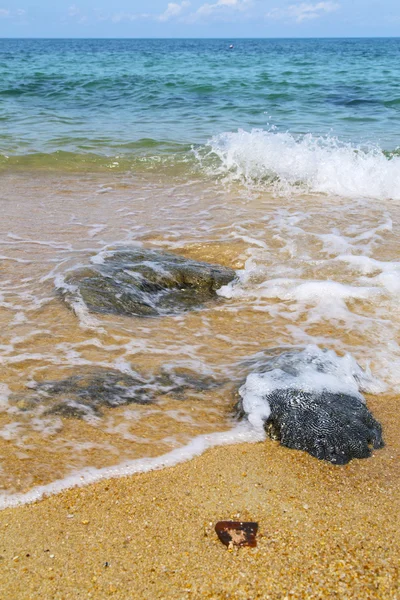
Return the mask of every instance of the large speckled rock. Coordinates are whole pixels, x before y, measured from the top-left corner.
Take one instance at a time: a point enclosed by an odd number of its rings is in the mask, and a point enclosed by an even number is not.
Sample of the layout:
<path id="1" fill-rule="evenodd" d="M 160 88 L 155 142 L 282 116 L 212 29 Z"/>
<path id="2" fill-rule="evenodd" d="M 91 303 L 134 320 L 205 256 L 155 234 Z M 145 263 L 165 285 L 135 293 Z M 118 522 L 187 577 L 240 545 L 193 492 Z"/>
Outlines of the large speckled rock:
<path id="1" fill-rule="evenodd" d="M 312 346 L 304 350 L 260 355 L 255 360 L 247 362 L 253 370 L 239 390 L 240 398 L 236 408 L 240 417 L 247 416 L 252 423 L 263 425 L 268 435 L 286 447 L 305 451 L 317 458 L 336 464 L 347 464 L 352 458 L 368 458 L 373 450 L 384 446 L 381 426 L 370 413 L 359 390 L 373 386 L 373 381 L 350 356 L 339 357 L 333 352 L 322 351 Z"/>
<path id="2" fill-rule="evenodd" d="M 162 315 L 169 315 L 194 309 L 217 297 L 216 293 L 217 289 L 233 280 L 236 272 L 226 267 L 195 261 L 167 252 L 138 248 L 121 248 L 114 251 L 106 252 L 102 263 L 80 268 L 67 273 L 62 284 L 58 288 L 67 303 L 73 307 L 82 301 L 91 312 L 144 317 Z"/>
<path id="3" fill-rule="evenodd" d="M 176 370 L 146 377 L 136 374 L 135 376 L 115 370 L 96 367 L 84 370 L 65 379 L 36 383 L 33 394 L 27 395 L 19 394 L 11 397 L 11 402 L 21 410 L 27 411 L 38 409 L 43 413 L 68 417 L 83 418 L 87 416 L 101 416 L 103 408 L 111 408 L 131 404 L 152 404 L 158 396 L 165 394 L 171 394 L 177 399 L 184 399 L 186 392 L 202 392 L 219 386 L 215 379 L 183 370 Z"/>

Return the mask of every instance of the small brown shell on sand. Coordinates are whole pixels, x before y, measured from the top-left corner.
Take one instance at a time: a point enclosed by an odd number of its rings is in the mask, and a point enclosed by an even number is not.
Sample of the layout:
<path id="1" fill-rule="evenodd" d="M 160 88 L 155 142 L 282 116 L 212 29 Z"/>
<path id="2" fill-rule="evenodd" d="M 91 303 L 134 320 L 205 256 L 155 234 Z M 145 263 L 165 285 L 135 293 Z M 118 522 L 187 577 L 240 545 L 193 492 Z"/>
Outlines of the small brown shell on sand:
<path id="1" fill-rule="evenodd" d="M 221 521 L 219 521 L 215 526 L 215 530 L 221 542 L 229 548 L 236 546 L 243 546 L 256 547 L 257 545 L 256 535 L 258 530 L 258 522 Z"/>

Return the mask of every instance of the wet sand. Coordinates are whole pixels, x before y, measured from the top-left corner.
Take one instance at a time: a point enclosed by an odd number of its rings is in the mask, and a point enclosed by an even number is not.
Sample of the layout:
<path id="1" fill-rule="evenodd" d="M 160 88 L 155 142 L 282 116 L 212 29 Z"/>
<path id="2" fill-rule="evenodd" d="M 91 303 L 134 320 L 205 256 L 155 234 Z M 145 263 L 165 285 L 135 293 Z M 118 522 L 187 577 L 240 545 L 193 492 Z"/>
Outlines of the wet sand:
<path id="1" fill-rule="evenodd" d="M 0 588 L 2 597 L 15 599 L 140 598 L 147 599 L 216 598 L 320 598 L 395 599 L 399 597 L 400 491 L 397 399 L 391 396 L 367 401 L 384 426 L 386 447 L 367 460 L 356 460 L 342 468 L 315 460 L 305 453 L 288 450 L 271 441 L 210 449 L 200 457 L 172 468 L 99 483 L 85 488 L 73 489 L 32 504 L 0 512 L 1 548 Z M 218 540 L 213 528 L 217 520 L 231 519 L 259 521 L 258 548 L 228 551 Z"/>

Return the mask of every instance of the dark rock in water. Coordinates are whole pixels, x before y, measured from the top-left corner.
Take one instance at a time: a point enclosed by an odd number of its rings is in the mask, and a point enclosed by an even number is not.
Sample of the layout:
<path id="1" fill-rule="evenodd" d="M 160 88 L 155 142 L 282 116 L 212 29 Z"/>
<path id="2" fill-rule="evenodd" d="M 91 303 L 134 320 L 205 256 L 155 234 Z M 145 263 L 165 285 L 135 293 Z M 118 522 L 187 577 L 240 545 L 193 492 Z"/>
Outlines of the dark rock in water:
<path id="1" fill-rule="evenodd" d="M 383 448 L 382 428 L 369 411 L 362 396 L 358 390 L 372 381 L 350 357 L 339 358 L 334 352 L 325 352 L 315 348 L 309 348 L 301 352 L 286 352 L 279 355 L 264 356 L 264 364 L 261 368 L 261 353 L 253 363 L 260 370 L 248 376 L 246 383 L 239 389 L 241 398 L 237 405 L 238 416 L 247 416 L 253 421 L 260 418 L 268 435 L 286 447 L 306 451 L 316 458 L 329 461 L 335 464 L 345 464 L 354 458 L 365 458 L 371 456 L 372 449 Z"/>
<path id="2" fill-rule="evenodd" d="M 36 388 L 37 393 L 43 398 L 63 398 L 60 402 L 53 404 L 48 410 L 48 414 L 57 414 L 61 416 L 82 417 L 88 414 L 100 414 L 100 407 L 113 407 L 131 403 L 148 404 L 152 402 L 151 383 L 146 385 L 140 379 L 118 371 L 97 369 L 81 375 L 74 375 L 64 380 L 43 382 L 38 384 Z"/>
<path id="3" fill-rule="evenodd" d="M 279 440 L 281 444 L 289 448 L 304 450 L 319 459 L 325 460 L 338 464 L 346 464 L 353 458 L 366 458 L 370 456 L 372 448 L 377 449 L 383 447 L 382 430 L 380 424 L 376 421 L 364 403 L 357 397 L 345 394 L 338 394 L 326 392 L 314 393 L 309 393 L 299 390 L 279 390 L 269 395 L 268 399 L 271 409 L 271 415 L 266 422 L 266 429 L 271 438 Z"/>
<path id="4" fill-rule="evenodd" d="M 100 416 L 101 414 L 96 405 L 92 405 L 67 399 L 67 400 L 55 403 L 49 408 L 45 411 L 45 415 L 57 415 L 61 417 L 82 419 L 86 417 Z"/>
<path id="5" fill-rule="evenodd" d="M 169 315 L 193 309 L 216 297 L 216 290 L 235 278 L 235 271 L 225 267 L 192 260 L 173 254 L 160 251 L 138 248 L 123 248 L 106 253 L 103 264 L 95 264 L 72 271 L 66 275 L 64 285 L 59 289 L 67 302 L 71 305 L 82 300 L 91 312 L 145 317 L 161 315 Z"/>
<path id="6" fill-rule="evenodd" d="M 101 416 L 101 407 L 110 408 L 134 403 L 143 405 L 152 403 L 159 396 L 165 394 L 173 394 L 175 398 L 182 399 L 187 391 L 199 392 L 220 386 L 212 377 L 205 377 L 181 370 L 166 372 L 146 378 L 139 375 L 134 376 L 115 370 L 96 368 L 61 380 L 53 381 L 47 381 L 36 384 L 34 395 L 24 400 L 19 393 L 15 398 L 15 404 L 22 410 L 32 410 L 41 406 L 45 406 L 45 414 L 57 415 L 65 417 L 83 418 L 93 416 Z"/>

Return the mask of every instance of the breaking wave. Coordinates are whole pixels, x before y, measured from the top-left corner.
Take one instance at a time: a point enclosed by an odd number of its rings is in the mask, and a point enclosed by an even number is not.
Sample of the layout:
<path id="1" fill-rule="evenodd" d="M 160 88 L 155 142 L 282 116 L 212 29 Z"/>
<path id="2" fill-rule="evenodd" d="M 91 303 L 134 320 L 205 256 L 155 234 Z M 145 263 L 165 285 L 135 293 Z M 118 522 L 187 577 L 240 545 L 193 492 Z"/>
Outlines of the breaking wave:
<path id="1" fill-rule="evenodd" d="M 213 137 L 208 143 L 208 158 L 218 157 L 218 167 L 210 167 L 220 175 L 249 184 L 272 187 L 278 192 L 323 193 L 351 198 L 400 199 L 400 157 L 398 151 L 390 153 L 372 145 L 363 147 L 341 141 L 332 137 L 316 137 L 311 134 L 296 136 L 290 133 L 280 133 L 273 130 L 254 129 L 250 131 L 240 130 L 236 132 L 226 132 Z"/>

